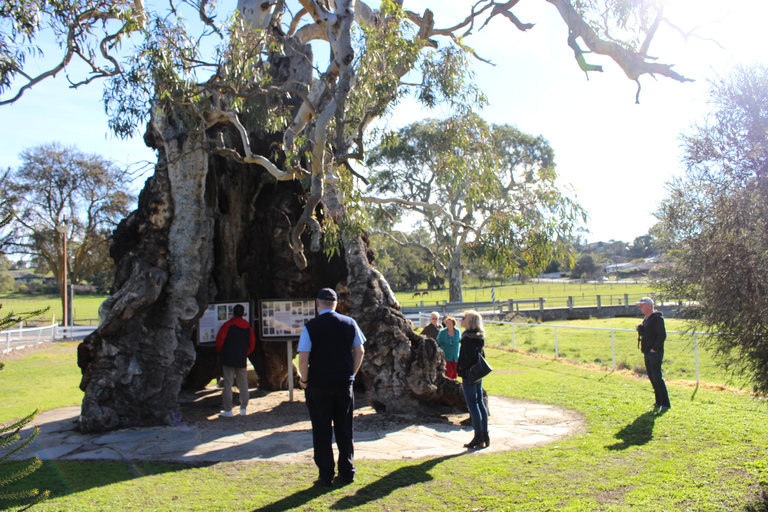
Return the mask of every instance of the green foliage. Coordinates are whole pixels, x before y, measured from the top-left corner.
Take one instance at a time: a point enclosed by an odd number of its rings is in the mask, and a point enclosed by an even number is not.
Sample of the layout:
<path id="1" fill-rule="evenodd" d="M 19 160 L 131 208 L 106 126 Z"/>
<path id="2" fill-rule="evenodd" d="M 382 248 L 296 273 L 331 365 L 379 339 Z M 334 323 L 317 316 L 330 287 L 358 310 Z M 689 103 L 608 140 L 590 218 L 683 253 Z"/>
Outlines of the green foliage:
<path id="1" fill-rule="evenodd" d="M 699 329 L 721 333 L 708 341 L 718 359 L 733 375 L 751 381 L 756 391 L 768 394 L 768 340 L 765 335 L 768 330 L 768 238 L 765 227 L 768 222 L 768 183 L 764 170 L 768 162 L 768 67 L 761 65 L 736 68 L 731 75 L 712 81 L 710 94 L 713 110 L 709 120 L 684 137 L 687 169 L 685 176 L 668 183 L 668 194 L 656 214 L 660 221 L 655 228 L 674 258 L 675 265 L 668 270 L 658 287 L 665 293 L 689 300 L 699 320 Z"/>
<path id="2" fill-rule="evenodd" d="M 590 255 L 585 255 L 580 257 L 574 266 L 571 273 L 571 277 L 577 279 L 583 277 L 581 276 L 588 277 L 594 275 L 597 270 L 597 267 L 592 256 Z"/>
<path id="3" fill-rule="evenodd" d="M 375 266 L 384 276 L 392 289 L 396 291 L 414 290 L 422 283 L 427 282 L 430 278 L 429 265 L 422 250 L 416 247 L 404 247 L 385 235 L 379 235 L 371 238 L 371 246 L 375 254 Z"/>
<path id="4" fill-rule="evenodd" d="M 439 271 L 447 277 L 454 274 L 467 257 L 486 261 L 509 275 L 525 267 L 533 272 L 543 270 L 552 259 L 566 259 L 574 225 L 585 214 L 580 206 L 557 186 L 553 152 L 545 138 L 527 135 L 508 125 L 489 125 L 474 113 L 414 123 L 388 136 L 370 156 L 368 164 L 373 170 L 371 189 L 384 198 L 394 197 L 401 201 L 392 207 L 397 218 L 407 211 L 418 214 L 430 232 L 430 242 L 435 248 L 430 255 Z M 459 296 L 452 294 L 451 301 L 461 300 Z"/>
<path id="5" fill-rule="evenodd" d="M 94 272 L 109 266 L 109 245 L 111 241 L 111 232 L 120 220 L 127 215 L 134 198 L 126 189 L 130 179 L 127 172 L 96 154 L 85 154 L 74 148 L 67 148 L 55 143 L 24 149 L 21 154 L 22 165 L 12 173 L 9 179 L 9 188 L 18 198 L 18 221 L 21 227 L 20 237 L 14 244 L 16 250 L 26 252 L 44 260 L 59 281 L 63 271 L 63 236 L 67 237 L 68 277 L 75 283 L 89 279 Z M 68 226 L 66 235 L 59 233 L 56 228 L 66 222 Z"/>

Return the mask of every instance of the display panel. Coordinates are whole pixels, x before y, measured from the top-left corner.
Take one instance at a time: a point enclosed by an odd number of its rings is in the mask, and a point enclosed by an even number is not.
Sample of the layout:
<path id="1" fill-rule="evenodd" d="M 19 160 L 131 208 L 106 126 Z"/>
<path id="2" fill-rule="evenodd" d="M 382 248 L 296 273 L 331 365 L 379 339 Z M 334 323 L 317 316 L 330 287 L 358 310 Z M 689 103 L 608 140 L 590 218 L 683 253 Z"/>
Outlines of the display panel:
<path id="1" fill-rule="evenodd" d="M 275 340 L 298 339 L 305 324 L 316 316 L 315 299 L 281 299 L 279 300 L 266 300 L 260 301 L 260 338 L 267 340 Z"/>
<path id="2" fill-rule="evenodd" d="M 205 312 L 198 322 L 198 344 L 215 344 L 216 335 L 223 324 L 233 317 L 233 310 L 236 305 L 241 304 L 245 309 L 243 319 L 251 324 L 250 303 L 246 301 L 228 302 L 213 303 L 209 304 Z"/>

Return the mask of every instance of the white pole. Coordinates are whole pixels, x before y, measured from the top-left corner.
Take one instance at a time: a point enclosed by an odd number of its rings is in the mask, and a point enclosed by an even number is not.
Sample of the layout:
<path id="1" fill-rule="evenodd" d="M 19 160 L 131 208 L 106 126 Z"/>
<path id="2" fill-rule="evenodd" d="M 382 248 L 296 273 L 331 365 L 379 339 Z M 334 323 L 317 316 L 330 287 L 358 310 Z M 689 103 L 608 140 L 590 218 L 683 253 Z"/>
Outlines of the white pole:
<path id="1" fill-rule="evenodd" d="M 615 339 L 614 332 L 615 331 L 611 330 L 611 335 L 612 355 L 612 368 L 614 372 L 616 370 L 615 349 Z"/>
<path id="2" fill-rule="evenodd" d="M 558 346 L 557 327 L 554 328 L 555 349 L 555 358 L 557 358 L 559 357 Z"/>
<path id="3" fill-rule="evenodd" d="M 9 351 L 10 349 L 10 331 L 6 331 L 6 344 L 7 346 L 6 351 Z"/>
<path id="4" fill-rule="evenodd" d="M 20 321 L 19 324 L 19 332 L 18 339 L 20 343 L 22 341 L 23 333 L 23 321 Z"/>
<path id="5" fill-rule="evenodd" d="M 512 338 L 513 350 L 516 350 L 516 336 L 515 338 L 516 331 L 516 327 L 514 324 L 512 327 Z"/>
<path id="6" fill-rule="evenodd" d="M 697 340 L 697 334 L 698 333 L 694 332 L 694 343 L 695 363 L 696 377 L 697 387 L 700 381 L 699 368 L 698 345 Z"/>

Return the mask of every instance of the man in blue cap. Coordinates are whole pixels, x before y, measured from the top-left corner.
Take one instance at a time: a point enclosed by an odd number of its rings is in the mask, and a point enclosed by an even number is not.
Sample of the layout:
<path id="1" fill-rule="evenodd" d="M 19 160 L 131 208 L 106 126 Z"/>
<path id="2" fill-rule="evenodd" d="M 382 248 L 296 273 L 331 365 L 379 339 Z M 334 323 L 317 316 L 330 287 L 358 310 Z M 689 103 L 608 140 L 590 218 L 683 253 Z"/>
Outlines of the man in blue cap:
<path id="1" fill-rule="evenodd" d="M 298 347 L 299 357 L 300 384 L 305 391 L 306 400 L 312 425 L 313 435 L 314 459 L 319 470 L 318 485 L 332 486 L 335 470 L 335 463 L 332 448 L 332 436 L 334 432 L 339 453 L 338 474 L 343 483 L 351 483 L 355 477 L 353 434 L 353 422 L 354 400 L 352 384 L 363 359 L 365 338 L 354 319 L 336 312 L 337 296 L 333 289 L 325 288 L 319 291 L 316 301 L 318 316 L 306 323 L 301 333 Z"/>

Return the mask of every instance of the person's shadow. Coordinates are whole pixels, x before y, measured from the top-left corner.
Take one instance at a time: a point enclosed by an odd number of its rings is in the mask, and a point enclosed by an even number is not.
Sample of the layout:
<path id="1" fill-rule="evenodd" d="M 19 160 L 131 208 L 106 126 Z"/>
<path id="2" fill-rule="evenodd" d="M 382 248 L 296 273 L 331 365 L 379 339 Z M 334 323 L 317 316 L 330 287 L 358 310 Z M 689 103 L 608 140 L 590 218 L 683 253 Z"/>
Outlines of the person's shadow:
<path id="1" fill-rule="evenodd" d="M 434 478 L 428 472 L 436 465 L 446 460 L 462 455 L 463 453 L 426 460 L 416 465 L 403 466 L 376 481 L 361 488 L 353 495 L 344 497 L 329 508 L 336 510 L 352 509 L 372 501 L 377 500 L 390 494 L 398 489 L 408 487 L 412 485 L 429 481 Z M 325 493 L 332 491 L 334 488 L 314 486 L 297 492 L 278 501 L 259 508 L 253 512 L 282 512 L 298 508 Z"/>
<path id="2" fill-rule="evenodd" d="M 637 417 L 632 423 L 627 425 L 617 432 L 614 437 L 622 441 L 606 447 L 611 450 L 623 450 L 633 446 L 641 446 L 647 444 L 653 437 L 653 429 L 657 415 L 653 411 L 649 411 Z"/>

